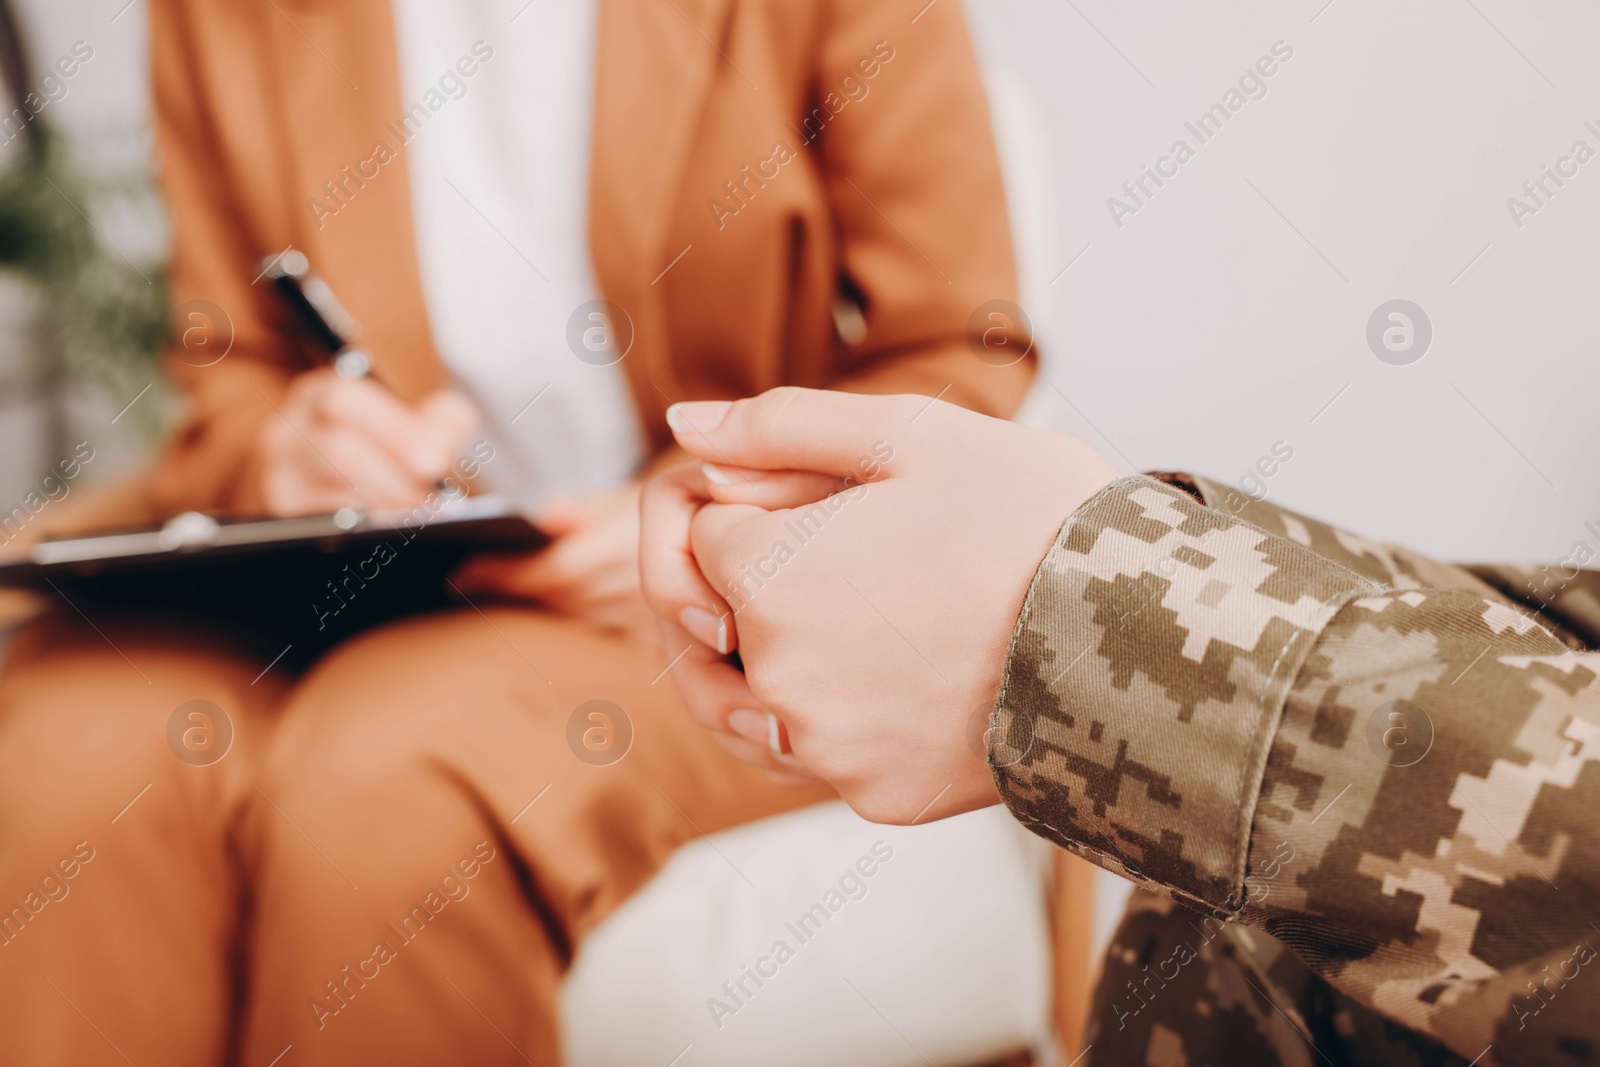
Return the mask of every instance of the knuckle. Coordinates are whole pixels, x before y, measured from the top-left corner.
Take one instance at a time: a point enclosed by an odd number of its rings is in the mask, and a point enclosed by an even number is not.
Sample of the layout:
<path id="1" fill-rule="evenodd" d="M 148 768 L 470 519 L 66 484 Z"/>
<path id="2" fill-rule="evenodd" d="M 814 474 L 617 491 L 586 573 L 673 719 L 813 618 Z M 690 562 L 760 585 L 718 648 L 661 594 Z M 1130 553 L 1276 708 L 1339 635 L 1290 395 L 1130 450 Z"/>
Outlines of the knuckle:
<path id="1" fill-rule="evenodd" d="M 796 386 L 779 386 L 756 398 L 756 405 L 749 409 L 749 414 L 753 417 L 757 415 L 763 420 L 776 424 L 786 417 L 795 408 L 803 405 L 812 391 Z"/>
<path id="2" fill-rule="evenodd" d="M 577 588 L 578 567 L 564 554 L 557 554 L 551 551 L 550 557 L 544 561 L 544 565 L 538 572 L 538 583 L 548 594 L 559 596 L 572 592 Z"/>
<path id="3" fill-rule="evenodd" d="M 292 426 L 284 419 L 271 419 L 259 430 L 258 445 L 261 452 L 270 464 L 280 461 L 292 454 L 299 439 Z"/>
<path id="4" fill-rule="evenodd" d="M 642 521 L 647 527 L 654 524 L 654 519 L 667 517 L 671 513 L 675 493 L 672 481 L 675 470 L 655 476 L 646 481 L 642 489 L 640 499 L 640 513 Z"/>
<path id="5" fill-rule="evenodd" d="M 313 407 L 318 403 L 320 398 L 334 381 L 320 370 L 300 372 L 291 380 L 285 398 L 287 403 L 292 409 L 303 410 Z"/>
<path id="6" fill-rule="evenodd" d="M 777 411 L 794 403 L 812 391 L 799 386 L 789 385 L 783 385 L 772 388 L 756 399 L 775 406 Z"/>
<path id="7" fill-rule="evenodd" d="M 350 422 L 358 407 L 358 394 L 347 387 L 356 383 L 340 382 L 332 382 L 317 395 L 316 400 L 318 414 L 329 421 L 340 422 Z"/>
<path id="8" fill-rule="evenodd" d="M 645 565 L 641 564 L 641 590 L 646 606 L 656 615 L 671 621 L 683 607 L 697 602 L 700 598 L 697 584 L 686 574 L 669 566 Z"/>
<path id="9" fill-rule="evenodd" d="M 321 447 L 321 454 L 317 459 L 317 466 L 321 468 L 339 484 L 348 487 L 347 476 L 365 489 L 369 479 L 363 478 L 361 472 L 371 470 L 371 460 L 369 452 L 356 437 L 346 434 L 340 434 L 332 437 Z"/>
<path id="10" fill-rule="evenodd" d="M 721 428 L 722 432 L 736 449 L 743 450 L 762 428 L 776 426 L 805 391 L 796 386 L 778 386 L 753 397 L 736 401 L 730 410 Z"/>
<path id="11" fill-rule="evenodd" d="M 287 405 L 293 406 L 304 402 L 306 398 L 314 394 L 316 386 L 316 377 L 314 373 L 304 372 L 295 375 L 290 379 L 284 394 L 284 400 Z"/>
<path id="12" fill-rule="evenodd" d="M 668 583 L 663 577 L 655 573 L 651 564 L 641 559 L 641 591 L 645 604 L 655 615 L 666 618 L 671 616 L 676 605 L 676 600 Z"/>

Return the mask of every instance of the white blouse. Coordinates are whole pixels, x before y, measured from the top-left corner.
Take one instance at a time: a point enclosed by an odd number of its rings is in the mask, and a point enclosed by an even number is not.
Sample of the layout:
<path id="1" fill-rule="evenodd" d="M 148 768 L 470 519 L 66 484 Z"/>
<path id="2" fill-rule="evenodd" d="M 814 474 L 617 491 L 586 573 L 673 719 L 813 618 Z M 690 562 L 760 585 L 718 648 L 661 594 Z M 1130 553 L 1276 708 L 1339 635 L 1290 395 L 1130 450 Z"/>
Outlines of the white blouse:
<path id="1" fill-rule="evenodd" d="M 594 87 L 597 0 L 393 0 L 405 112 L 391 126 L 405 132 L 417 245 L 425 303 L 435 346 L 459 387 L 477 403 L 496 456 L 483 468 L 486 487 L 532 509 L 552 493 L 576 494 L 620 485 L 633 474 L 644 456 L 644 445 L 628 386 L 614 352 L 602 348 L 608 332 L 591 303 L 600 298 L 587 243 L 587 200 Z"/>

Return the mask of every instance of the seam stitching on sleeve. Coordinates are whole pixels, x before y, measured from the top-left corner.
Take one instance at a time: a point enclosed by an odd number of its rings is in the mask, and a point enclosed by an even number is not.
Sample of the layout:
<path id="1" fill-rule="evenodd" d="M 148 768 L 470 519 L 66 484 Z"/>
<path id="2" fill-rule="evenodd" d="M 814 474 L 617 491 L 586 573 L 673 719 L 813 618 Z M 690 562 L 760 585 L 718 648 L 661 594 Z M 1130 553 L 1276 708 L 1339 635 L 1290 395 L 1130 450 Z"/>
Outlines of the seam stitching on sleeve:
<path id="1" fill-rule="evenodd" d="M 1064 850 L 1084 858 L 1096 857 L 1108 862 L 1097 864 L 1100 868 L 1133 884 L 1136 888 L 1186 904 L 1198 910 L 1214 912 L 1221 910 L 1199 896 L 1166 883 L 1153 880 L 1138 867 L 1116 854 L 1078 840 L 1047 821 L 1025 813 L 1015 816 L 1027 826 L 1041 826 L 1051 831 L 1066 844 L 1059 846 Z M 1216 916 L 1230 922 L 1234 916 Z"/>
<path id="2" fill-rule="evenodd" d="M 1286 714 L 1289 687 L 1283 687 L 1281 700 L 1274 700 L 1275 708 L 1266 708 L 1266 702 L 1278 691 L 1280 671 L 1294 646 L 1307 636 L 1311 643 L 1295 663 L 1303 664 L 1315 645 L 1316 640 L 1348 604 L 1359 598 L 1376 594 L 1378 584 L 1351 572 L 1363 584 L 1331 594 L 1321 603 L 1333 609 L 1321 627 L 1315 630 L 1299 626 L 1283 645 L 1268 674 L 1262 695 L 1262 723 L 1252 744 L 1252 750 L 1245 779 L 1245 795 L 1240 798 L 1238 824 L 1235 829 L 1235 870 L 1229 888 L 1238 904 L 1231 909 L 1231 919 L 1237 919 L 1248 904 L 1245 884 L 1254 829 L 1267 763 Z"/>

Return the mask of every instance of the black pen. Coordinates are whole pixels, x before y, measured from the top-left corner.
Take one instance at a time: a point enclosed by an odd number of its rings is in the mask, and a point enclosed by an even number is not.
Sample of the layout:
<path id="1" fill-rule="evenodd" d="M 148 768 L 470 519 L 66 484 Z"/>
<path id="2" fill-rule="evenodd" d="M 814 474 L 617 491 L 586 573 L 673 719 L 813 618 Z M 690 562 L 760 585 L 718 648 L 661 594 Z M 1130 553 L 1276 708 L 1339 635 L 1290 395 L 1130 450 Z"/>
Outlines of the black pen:
<path id="1" fill-rule="evenodd" d="M 262 274 L 271 279 L 281 298 L 305 333 L 316 345 L 317 353 L 341 378 L 356 379 L 372 376 L 371 354 L 359 344 L 360 326 L 341 304 L 325 281 L 311 270 L 308 258 L 300 251 L 291 248 L 282 253 L 266 258 L 262 264 Z"/>
<path id="2" fill-rule="evenodd" d="M 341 378 L 349 380 L 369 378 L 381 385 L 382 381 L 373 373 L 369 350 L 359 345 L 361 328 L 340 302 L 325 281 L 310 269 L 308 258 L 300 251 L 291 248 L 280 254 L 265 258 L 262 263 L 262 274 L 272 280 L 280 296 L 301 328 L 315 343 L 318 357 Z M 434 483 L 437 490 L 448 493 L 446 478 L 442 477 Z"/>

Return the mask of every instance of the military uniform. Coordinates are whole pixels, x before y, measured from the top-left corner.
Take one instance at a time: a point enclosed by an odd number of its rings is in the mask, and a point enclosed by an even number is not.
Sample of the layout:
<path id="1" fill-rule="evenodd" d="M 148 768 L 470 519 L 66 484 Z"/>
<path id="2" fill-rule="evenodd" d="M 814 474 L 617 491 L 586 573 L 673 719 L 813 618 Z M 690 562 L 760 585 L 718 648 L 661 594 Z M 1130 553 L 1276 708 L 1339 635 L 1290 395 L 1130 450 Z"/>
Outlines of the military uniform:
<path id="1" fill-rule="evenodd" d="M 1188 475 L 1119 479 L 1068 518 L 1032 583 L 1014 634 L 990 736 L 990 760 L 1005 804 L 1028 828 L 1140 886 L 1111 944 L 1092 1014 L 1084 1065 L 1565 1064 L 1600 1060 L 1600 651 L 1600 575 L 1572 564 L 1540 569 L 1453 567 L 1380 545 Z"/>

